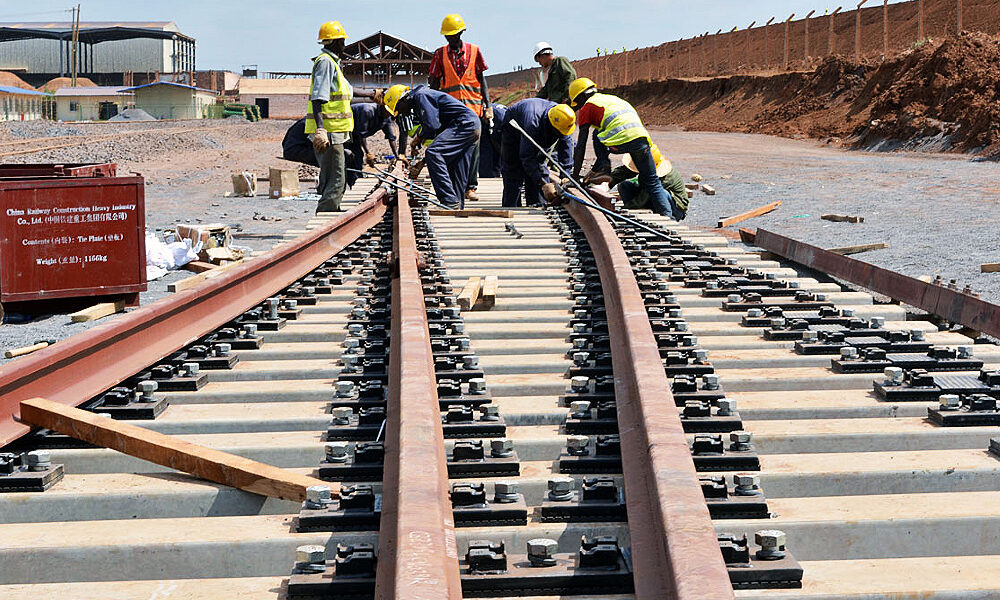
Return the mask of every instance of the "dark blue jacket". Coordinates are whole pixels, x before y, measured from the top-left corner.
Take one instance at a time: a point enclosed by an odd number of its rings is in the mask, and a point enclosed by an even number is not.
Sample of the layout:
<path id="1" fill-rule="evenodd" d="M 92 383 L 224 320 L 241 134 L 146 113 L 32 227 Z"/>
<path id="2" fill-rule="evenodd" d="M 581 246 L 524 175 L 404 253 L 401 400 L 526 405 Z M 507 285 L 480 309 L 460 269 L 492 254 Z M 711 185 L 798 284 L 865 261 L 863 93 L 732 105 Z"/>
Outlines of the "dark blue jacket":
<path id="1" fill-rule="evenodd" d="M 383 131 L 387 140 L 396 140 L 396 134 L 392 125 L 392 118 L 385 110 L 381 110 L 377 104 L 371 103 L 357 103 L 351 105 L 354 118 L 354 135 L 360 138 L 369 138 L 379 131 Z"/>
<path id="2" fill-rule="evenodd" d="M 541 98 L 529 98 L 518 102 L 507 108 L 504 124 L 505 129 L 518 133 L 509 123 L 514 120 L 540 145 L 547 150 L 556 144 L 554 156 L 567 171 L 573 170 L 573 141 L 571 136 L 563 136 L 552 126 L 548 119 L 548 111 L 557 104 Z M 543 156 L 532 143 L 520 134 L 519 156 L 525 173 L 536 181 L 549 182 L 549 173 Z"/>
<path id="3" fill-rule="evenodd" d="M 460 123 L 478 122 L 479 118 L 474 112 L 452 96 L 430 88 L 424 85 L 418 85 L 409 92 L 408 96 L 412 102 L 413 114 L 421 127 L 421 138 L 427 140 L 436 138 L 442 131 Z"/>

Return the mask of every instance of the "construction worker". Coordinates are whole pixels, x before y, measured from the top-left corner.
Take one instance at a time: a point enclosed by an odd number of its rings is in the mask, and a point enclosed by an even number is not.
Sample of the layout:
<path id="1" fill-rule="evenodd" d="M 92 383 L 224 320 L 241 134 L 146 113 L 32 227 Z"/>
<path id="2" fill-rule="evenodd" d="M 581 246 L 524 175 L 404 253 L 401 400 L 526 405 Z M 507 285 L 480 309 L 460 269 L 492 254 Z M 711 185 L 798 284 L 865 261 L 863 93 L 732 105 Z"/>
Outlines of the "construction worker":
<path id="1" fill-rule="evenodd" d="M 590 182 L 601 176 L 610 176 L 610 153 L 630 155 L 638 170 L 638 180 L 650 197 L 649 208 L 657 213 L 672 216 L 673 212 L 672 205 L 656 174 L 656 164 L 652 152 L 653 144 L 635 109 L 626 101 L 616 96 L 598 93 L 596 84 L 588 78 L 578 78 L 570 84 L 569 93 L 571 100 L 570 106 L 577 111 L 577 124 L 580 130 L 574 157 L 573 177 L 578 177 L 586 155 L 586 143 L 592 125 L 594 129 L 595 166 L 584 182 Z"/>
<path id="2" fill-rule="evenodd" d="M 434 139 L 425 151 L 425 161 L 438 201 L 451 208 L 463 208 L 472 166 L 472 149 L 478 145 L 481 131 L 481 120 L 461 102 L 449 95 L 420 84 L 412 89 L 402 85 L 394 85 L 385 92 L 383 101 L 389 113 L 394 116 L 405 117 L 412 114 L 420 129 L 410 143 L 411 149 L 419 148 L 426 139 Z"/>
<path id="3" fill-rule="evenodd" d="M 503 190 L 502 203 L 504 207 L 520 207 L 520 191 L 523 184 L 525 203 L 530 206 L 544 205 L 543 200 L 555 200 L 558 196 L 558 188 L 550 179 L 546 158 L 525 136 L 512 125 L 513 120 L 538 144 L 545 148 L 555 147 L 555 157 L 567 171 L 571 168 L 573 143 L 571 135 L 575 128 L 575 114 L 569 106 L 538 98 L 530 98 L 516 103 L 507 109 L 502 133 Z"/>
<path id="4" fill-rule="evenodd" d="M 317 192 L 320 196 L 316 212 L 331 212 L 340 210 L 340 203 L 346 187 L 344 146 L 354 126 L 351 102 L 353 96 L 375 98 L 381 90 L 366 91 L 362 90 L 355 91 L 342 72 L 340 62 L 346 41 L 346 33 L 339 21 L 329 21 L 320 27 L 318 41 L 323 47 L 323 51 L 314 58 L 309 95 L 310 105 L 305 124 L 305 134 L 310 135 L 320 168 Z"/>
<path id="5" fill-rule="evenodd" d="M 556 103 L 569 104 L 569 84 L 577 78 L 577 73 L 568 58 L 555 56 L 551 45 L 546 42 L 540 42 L 535 45 L 534 59 L 541 67 L 540 74 L 542 85 L 535 97 L 551 100 Z"/>
<path id="6" fill-rule="evenodd" d="M 297 162 L 311 166 L 318 167 L 317 154 L 314 150 L 311 140 L 305 133 L 305 116 L 295 122 L 286 132 L 282 142 L 282 158 L 289 161 Z"/>
<path id="7" fill-rule="evenodd" d="M 671 215 L 674 220 L 680 221 L 685 218 L 689 202 L 684 179 L 667 158 L 662 155 L 658 147 L 654 144 L 651 151 L 657 167 L 656 174 L 662 187 L 666 191 L 668 199 L 671 205 Z M 630 155 L 623 156 L 623 165 L 612 171 L 610 185 L 617 188 L 624 207 L 629 209 L 644 208 L 649 208 L 650 200 L 649 194 L 638 181 L 638 170 Z"/>
<path id="8" fill-rule="evenodd" d="M 502 165 L 501 148 L 503 125 L 505 118 L 507 107 L 500 103 L 492 103 L 491 107 L 495 118 L 489 129 L 488 136 L 486 130 L 482 131 L 487 143 L 480 143 L 480 175 L 484 177 L 500 177 L 502 173 Z"/>
<path id="9" fill-rule="evenodd" d="M 494 115 L 490 106 L 488 88 L 484 73 L 488 68 L 483 56 L 478 46 L 462 41 L 462 36 L 466 29 L 466 24 L 459 14 L 449 14 L 442 21 L 441 32 L 448 43 L 434 52 L 429 70 L 430 89 L 442 91 L 454 97 L 470 109 L 482 120 L 481 127 L 494 120 Z M 478 200 L 477 190 L 478 186 L 480 149 L 477 145 L 473 150 L 472 163 L 472 172 L 465 197 L 470 200 Z"/>
<path id="10" fill-rule="evenodd" d="M 397 135 L 394 128 L 393 119 L 382 104 L 370 103 L 356 103 L 351 105 L 354 121 L 354 129 L 345 148 L 349 155 L 346 160 L 347 166 L 352 169 L 361 170 L 364 165 L 375 166 L 376 157 L 371 153 L 367 144 L 367 139 L 381 130 L 389 144 L 392 155 L 398 157 Z M 346 178 L 348 187 L 353 187 L 358 177 L 358 173 L 351 171 L 347 171 Z"/>

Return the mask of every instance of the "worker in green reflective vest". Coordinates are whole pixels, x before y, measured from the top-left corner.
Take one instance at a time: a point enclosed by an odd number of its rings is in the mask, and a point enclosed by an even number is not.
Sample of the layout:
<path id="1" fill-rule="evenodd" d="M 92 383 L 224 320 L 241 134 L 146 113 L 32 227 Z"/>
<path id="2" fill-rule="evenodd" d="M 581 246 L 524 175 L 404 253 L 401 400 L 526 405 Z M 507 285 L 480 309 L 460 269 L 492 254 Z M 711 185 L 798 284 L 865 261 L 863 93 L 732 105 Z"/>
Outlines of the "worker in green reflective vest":
<path id="1" fill-rule="evenodd" d="M 337 20 L 322 24 L 317 38 L 324 50 L 314 58 L 309 95 L 310 105 L 305 124 L 305 133 L 310 136 L 320 169 L 317 192 L 320 196 L 316 212 L 333 212 L 341 210 L 340 206 L 346 187 L 345 159 L 344 146 L 354 128 L 354 123 L 351 102 L 354 97 L 369 98 L 381 102 L 381 90 L 354 90 L 344 75 L 340 63 L 347 36 L 343 27 Z"/>

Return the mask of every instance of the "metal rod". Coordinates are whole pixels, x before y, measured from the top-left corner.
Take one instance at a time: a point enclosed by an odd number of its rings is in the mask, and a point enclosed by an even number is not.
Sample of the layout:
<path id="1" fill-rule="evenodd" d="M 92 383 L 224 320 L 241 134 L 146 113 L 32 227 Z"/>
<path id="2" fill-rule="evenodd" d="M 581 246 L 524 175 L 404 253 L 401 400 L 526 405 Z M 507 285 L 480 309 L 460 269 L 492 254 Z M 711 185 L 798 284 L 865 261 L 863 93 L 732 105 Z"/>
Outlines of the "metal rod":
<path id="1" fill-rule="evenodd" d="M 563 190 L 563 196 L 584 205 L 599 211 L 608 216 L 644 230 L 664 239 L 672 239 L 670 235 L 613 211 L 600 206 L 588 192 L 585 187 L 581 184 L 569 173 L 562 166 L 559 162 L 524 130 L 515 119 L 510 119 L 509 123 L 537 148 L 572 184 L 586 196 L 587 201 Z"/>
<path id="2" fill-rule="evenodd" d="M 428 194 L 433 195 L 436 193 L 434 191 L 415 183 L 411 180 L 397 176 L 387 171 L 382 170 L 377 167 L 372 167 L 377 171 L 386 177 L 390 177 L 395 180 L 405 181 L 411 186 L 416 189 L 420 190 Z"/>
<path id="3" fill-rule="evenodd" d="M 402 190 L 441 208 L 452 210 L 451 208 L 427 196 L 416 191 L 413 187 L 412 183 L 404 179 L 409 185 L 405 186 L 391 180 L 382 177 L 376 174 L 370 173 L 360 170 L 348 167 L 344 170 L 360 174 L 362 178 L 369 177 L 373 177 L 381 182 L 394 188 Z"/>

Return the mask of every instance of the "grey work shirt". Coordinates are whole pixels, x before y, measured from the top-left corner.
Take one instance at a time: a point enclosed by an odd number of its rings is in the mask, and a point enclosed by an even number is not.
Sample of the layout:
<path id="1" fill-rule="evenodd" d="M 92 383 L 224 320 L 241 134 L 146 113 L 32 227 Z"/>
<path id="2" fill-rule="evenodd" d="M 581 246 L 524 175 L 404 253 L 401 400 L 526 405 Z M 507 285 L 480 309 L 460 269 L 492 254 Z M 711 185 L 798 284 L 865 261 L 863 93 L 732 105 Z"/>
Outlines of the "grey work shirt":
<path id="1" fill-rule="evenodd" d="M 332 64 L 327 60 L 314 61 L 312 73 L 312 92 L 310 96 L 310 101 L 318 100 L 325 103 L 329 101 L 332 94 L 339 92 L 339 82 Z M 344 144 L 350 135 L 345 132 L 328 132 L 330 143 L 337 144 Z M 339 64 L 339 58 L 325 48 L 323 51 Z M 308 137 L 312 139 L 312 134 Z"/>

